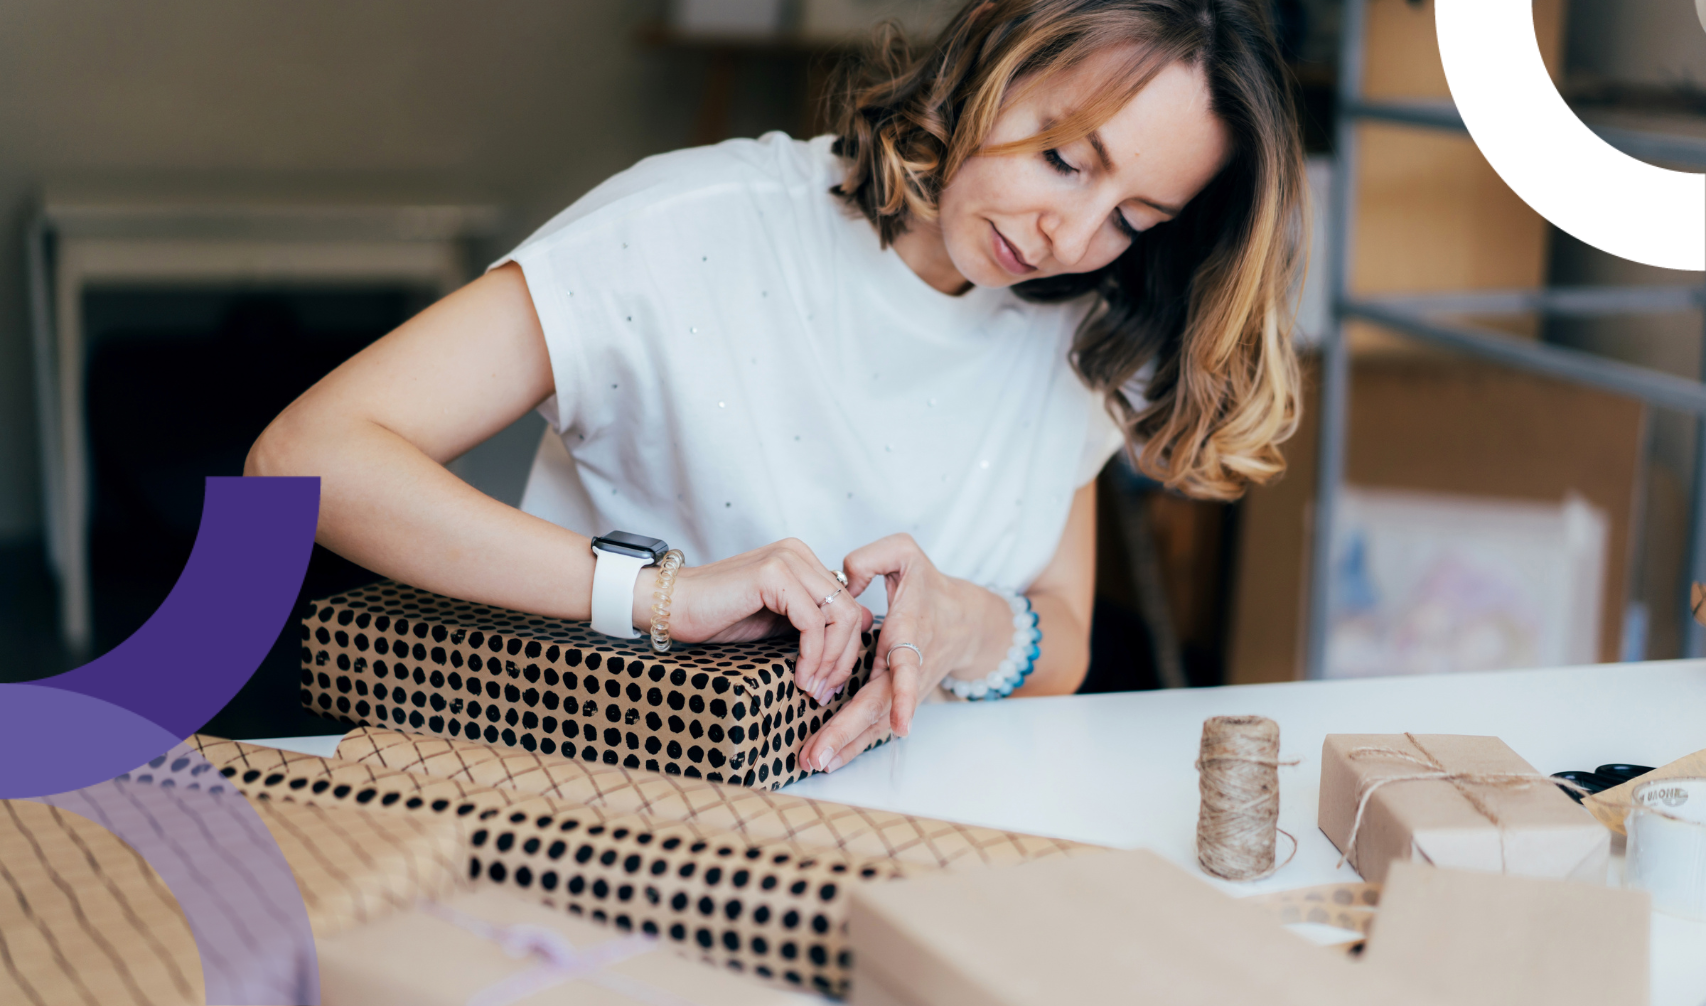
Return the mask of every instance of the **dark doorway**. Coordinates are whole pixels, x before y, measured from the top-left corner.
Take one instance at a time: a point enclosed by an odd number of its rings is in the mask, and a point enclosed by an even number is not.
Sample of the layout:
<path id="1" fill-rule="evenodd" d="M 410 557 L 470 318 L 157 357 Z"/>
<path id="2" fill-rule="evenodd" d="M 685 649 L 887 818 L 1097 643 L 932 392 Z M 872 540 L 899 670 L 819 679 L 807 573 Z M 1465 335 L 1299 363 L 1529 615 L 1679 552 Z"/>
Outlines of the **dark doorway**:
<path id="1" fill-rule="evenodd" d="M 205 476 L 241 474 L 248 449 L 265 426 L 296 397 L 350 356 L 412 316 L 434 298 L 430 291 L 366 287 L 354 289 L 100 289 L 86 294 L 86 402 L 92 475 L 91 552 L 96 653 L 104 652 L 132 634 L 168 595 L 191 550 L 200 519 Z M 298 654 L 292 622 L 249 684 L 205 729 L 221 736 L 258 737 L 337 731 L 335 726 L 298 708 Z M 324 596 L 377 577 L 317 546 L 302 596 Z"/>

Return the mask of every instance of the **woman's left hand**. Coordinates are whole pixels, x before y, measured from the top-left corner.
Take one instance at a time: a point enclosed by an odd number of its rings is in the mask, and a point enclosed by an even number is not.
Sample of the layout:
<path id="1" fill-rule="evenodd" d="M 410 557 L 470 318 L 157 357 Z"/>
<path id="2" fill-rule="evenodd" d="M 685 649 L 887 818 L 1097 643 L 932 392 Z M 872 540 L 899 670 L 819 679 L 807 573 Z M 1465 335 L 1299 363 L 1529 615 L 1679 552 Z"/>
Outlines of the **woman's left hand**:
<path id="1" fill-rule="evenodd" d="M 810 769 L 832 771 L 887 734 L 908 735 L 919 699 L 954 669 L 996 665 L 1002 659 L 1011 634 L 1000 630 L 1011 622 L 1007 602 L 989 590 L 941 573 L 909 534 L 894 534 L 850 553 L 843 564 L 850 596 L 857 597 L 879 576 L 886 580 L 889 610 L 876 643 L 875 659 L 869 681 L 802 749 L 802 761 Z M 798 683 L 808 695 L 840 689 L 849 677 L 840 676 Z"/>

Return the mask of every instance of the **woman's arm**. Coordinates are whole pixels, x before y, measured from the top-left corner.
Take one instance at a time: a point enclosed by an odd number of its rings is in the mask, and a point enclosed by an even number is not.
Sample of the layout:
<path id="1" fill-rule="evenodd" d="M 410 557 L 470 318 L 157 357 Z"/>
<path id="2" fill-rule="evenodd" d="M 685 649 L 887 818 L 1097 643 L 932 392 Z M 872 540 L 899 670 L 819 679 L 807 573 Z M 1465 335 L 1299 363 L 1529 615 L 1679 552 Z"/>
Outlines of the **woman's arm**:
<path id="1" fill-rule="evenodd" d="M 941 574 L 908 534 L 885 538 L 850 554 L 844 564 L 852 592 L 860 592 L 877 576 L 886 578 L 890 605 L 879 639 L 870 682 L 801 751 L 805 765 L 831 772 L 888 732 L 906 736 L 920 698 L 950 673 L 971 680 L 993 672 L 1012 643 L 1012 614 L 1006 600 L 979 585 Z M 1094 596 L 1095 488 L 1093 482 L 1077 490 L 1056 554 L 1028 592 L 1044 634 L 1032 676 L 1015 695 L 1030 696 L 1073 693 L 1088 671 L 1090 622 Z M 911 642 L 924 652 L 923 665 L 911 650 L 894 648 Z M 809 679 L 803 686 L 810 691 L 819 684 Z M 845 677 L 827 682 L 838 689 Z"/>
<path id="2" fill-rule="evenodd" d="M 297 399 L 265 430 L 248 455 L 246 475 L 313 475 L 322 478 L 318 542 L 376 572 L 437 593 L 555 617 L 585 620 L 590 614 L 594 560 L 588 538 L 493 500 L 454 476 L 443 465 L 512 423 L 552 394 L 554 384 L 546 343 L 520 267 L 507 264 L 445 298 L 352 358 Z M 851 667 L 866 612 L 849 595 L 820 610 L 815 602 L 835 586 L 826 568 L 802 543 L 784 541 L 712 564 L 684 569 L 675 584 L 671 633 L 686 642 L 759 638 L 786 621 L 801 631 L 800 667 L 815 674 Z M 635 589 L 634 624 L 647 623 L 654 570 L 644 570 Z"/>
<path id="3" fill-rule="evenodd" d="M 1094 481 L 1076 491 L 1065 529 L 1055 555 L 1026 593 L 1038 615 L 1043 638 L 1035 670 L 1015 696 L 1034 696 L 1072 694 L 1081 686 L 1089 670 L 1091 622 L 1095 590 L 1096 493 Z M 997 632 L 995 661 L 977 664 L 965 676 L 975 678 L 989 673 L 1002 658 L 1010 641 L 1010 631 L 1005 639 Z"/>
<path id="4" fill-rule="evenodd" d="M 507 266 L 487 274 L 435 304 L 350 359 L 299 397 L 265 430 L 250 452 L 245 470 L 248 475 L 319 475 L 322 483 L 317 541 L 356 563 L 427 590 L 557 617 L 587 618 L 593 560 L 587 539 L 491 499 L 450 473 L 444 465 L 511 424 L 550 395 L 554 384 L 545 342 L 519 266 Z"/>

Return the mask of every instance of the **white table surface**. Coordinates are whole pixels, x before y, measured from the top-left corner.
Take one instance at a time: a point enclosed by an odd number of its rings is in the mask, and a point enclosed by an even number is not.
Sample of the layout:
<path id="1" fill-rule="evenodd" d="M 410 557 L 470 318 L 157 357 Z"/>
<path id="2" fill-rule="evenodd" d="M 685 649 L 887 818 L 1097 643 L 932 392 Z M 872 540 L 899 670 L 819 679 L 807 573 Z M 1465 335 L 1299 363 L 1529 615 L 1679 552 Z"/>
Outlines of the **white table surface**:
<path id="1" fill-rule="evenodd" d="M 1592 768 L 1607 761 L 1660 765 L 1706 747 L 1706 661 L 1680 661 L 1425 677 L 1295 683 L 923 706 L 911 736 L 863 755 L 832 775 L 809 777 L 786 788 L 794 794 L 1126 848 L 1147 847 L 1200 874 L 1193 853 L 1198 797 L 1195 761 L 1204 717 L 1225 714 L 1265 714 L 1282 726 L 1282 757 L 1301 762 L 1281 769 L 1281 827 L 1299 839 L 1297 856 L 1273 878 L 1245 885 L 1203 877 L 1233 894 L 1250 894 L 1355 878 L 1349 867 L 1335 869 L 1339 854 L 1315 825 L 1320 748 L 1327 733 L 1446 733 L 1498 735 L 1542 772 Z M 1706 1006 L 1706 925 L 1653 913 L 1652 1006 Z M 313 754 L 330 754 L 337 737 L 260 741 Z"/>

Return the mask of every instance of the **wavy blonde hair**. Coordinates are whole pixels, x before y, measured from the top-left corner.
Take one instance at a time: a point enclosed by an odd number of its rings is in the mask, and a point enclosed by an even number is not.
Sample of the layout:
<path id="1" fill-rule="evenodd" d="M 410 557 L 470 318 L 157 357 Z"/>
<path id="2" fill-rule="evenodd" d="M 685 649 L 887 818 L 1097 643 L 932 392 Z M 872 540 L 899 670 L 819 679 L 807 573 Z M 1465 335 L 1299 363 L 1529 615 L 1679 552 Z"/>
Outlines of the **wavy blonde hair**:
<path id="1" fill-rule="evenodd" d="M 1105 394 L 1138 469 L 1177 491 L 1202 498 L 1229 499 L 1284 472 L 1280 444 L 1297 429 L 1300 377 L 1286 313 L 1300 263 L 1306 190 L 1302 150 L 1289 80 L 1260 0 L 983 0 L 964 7 L 929 48 L 914 52 L 894 27 L 883 28 L 868 53 L 845 64 L 831 96 L 837 152 L 849 162 L 845 180 L 832 191 L 874 223 L 885 246 L 916 220 L 934 220 L 941 191 L 967 158 L 1037 152 L 1086 136 L 1115 113 L 1161 69 L 1180 60 L 1203 71 L 1212 107 L 1233 141 L 1228 164 L 1176 219 L 1144 231 L 1116 261 L 1097 271 L 1027 281 L 1014 288 L 1024 298 L 1051 303 L 1094 293 L 1097 299 L 1074 340 L 1073 365 L 1089 386 Z M 1110 47 L 1123 47 L 1130 55 L 1094 100 L 1051 128 L 1022 142 L 983 147 L 1012 87 L 1032 87 Z M 1125 391 L 1142 367 L 1153 362 L 1154 371 L 1136 402 Z"/>

